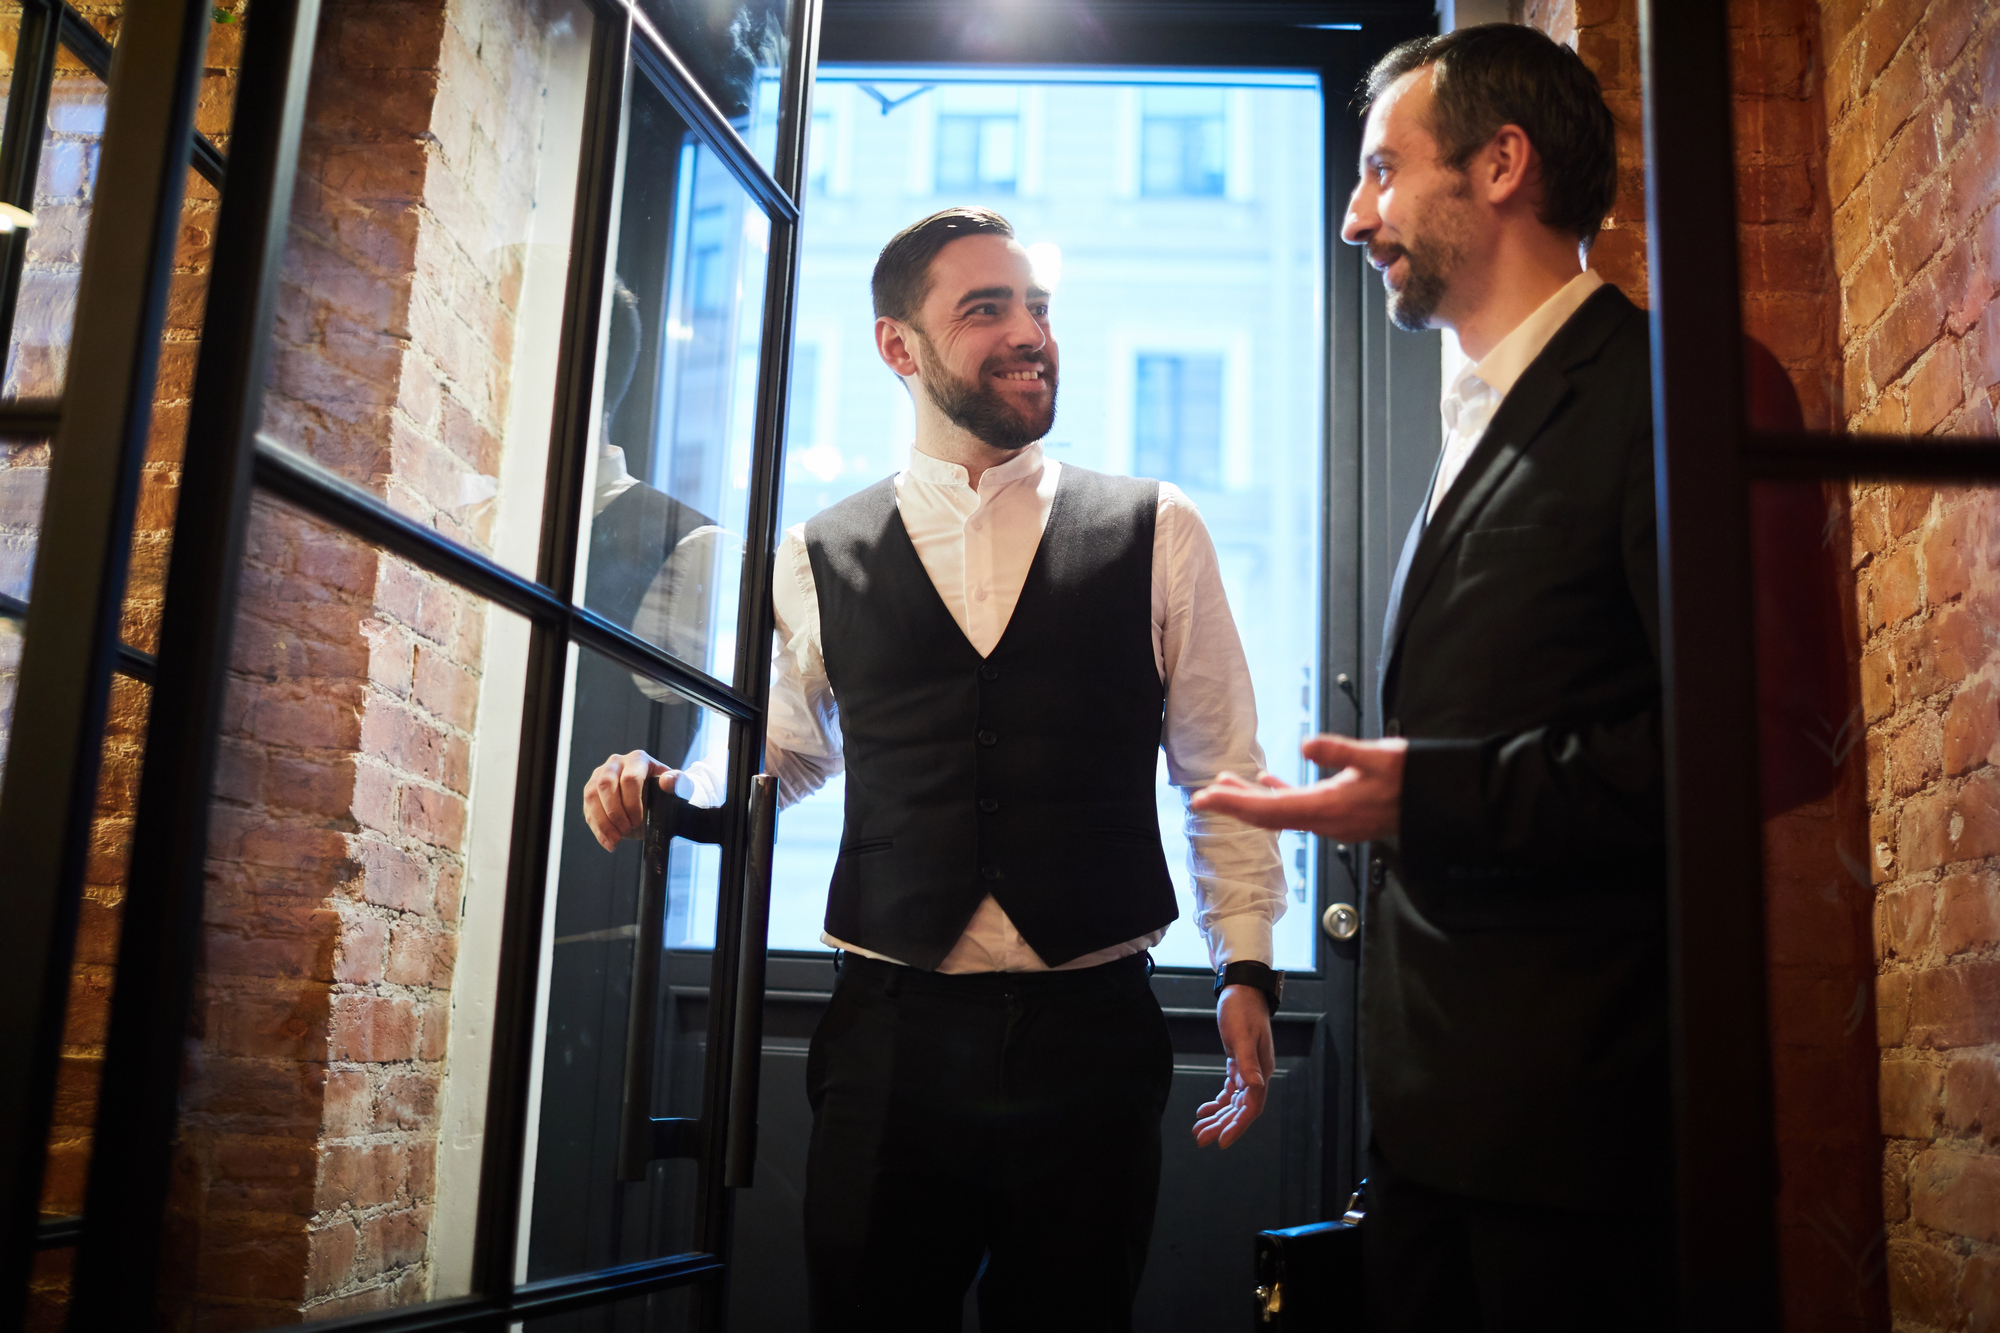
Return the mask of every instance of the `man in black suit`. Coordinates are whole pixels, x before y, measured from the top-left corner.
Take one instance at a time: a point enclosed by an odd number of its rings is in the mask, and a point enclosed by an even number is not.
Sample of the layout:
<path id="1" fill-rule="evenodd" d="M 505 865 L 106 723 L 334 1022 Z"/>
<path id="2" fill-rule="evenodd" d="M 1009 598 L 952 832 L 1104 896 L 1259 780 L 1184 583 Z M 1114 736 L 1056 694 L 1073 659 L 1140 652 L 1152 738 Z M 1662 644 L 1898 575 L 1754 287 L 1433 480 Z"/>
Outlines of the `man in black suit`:
<path id="1" fill-rule="evenodd" d="M 1391 318 L 1404 329 L 1452 328 L 1469 363 L 1444 393 L 1445 445 L 1431 492 L 1407 537 L 1390 595 L 1380 674 L 1381 741 L 1318 737 L 1304 751 L 1332 777 L 1295 791 L 1269 776 L 1214 786 L 1194 803 L 1257 823 L 1372 844 L 1363 941 L 1361 1040 L 1372 1127 L 1367 1243 L 1371 1329 L 1649 1328 L 1667 1317 L 1671 1291 L 1663 767 L 1647 316 L 1580 263 L 1615 194 L 1614 126 L 1594 78 L 1574 53 L 1525 26 L 1487 25 L 1403 44 L 1370 74 L 1361 173 L 1342 231 L 1383 274 Z"/>

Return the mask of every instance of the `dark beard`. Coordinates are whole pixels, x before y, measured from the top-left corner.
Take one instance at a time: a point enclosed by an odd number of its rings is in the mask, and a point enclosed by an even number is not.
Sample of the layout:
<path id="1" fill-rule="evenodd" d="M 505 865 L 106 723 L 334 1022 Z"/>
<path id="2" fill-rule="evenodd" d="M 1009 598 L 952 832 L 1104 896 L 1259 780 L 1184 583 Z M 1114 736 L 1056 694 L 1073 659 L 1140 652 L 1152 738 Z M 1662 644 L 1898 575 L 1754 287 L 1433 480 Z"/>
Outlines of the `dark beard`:
<path id="1" fill-rule="evenodd" d="M 1423 233 L 1411 233 L 1408 243 L 1397 250 L 1407 261 L 1406 279 L 1401 290 L 1388 286 L 1386 270 L 1384 275 L 1387 312 L 1392 323 L 1402 330 L 1414 332 L 1429 328 L 1453 278 L 1465 263 L 1464 218 L 1457 208 L 1449 206 L 1470 198 L 1469 182 L 1462 178 L 1449 193 L 1447 207 L 1440 210 L 1439 226 Z"/>
<path id="2" fill-rule="evenodd" d="M 1039 351 L 1013 360 L 1040 365 L 1049 390 L 1048 410 L 1031 416 L 1023 413 L 998 391 L 956 378 L 937 358 L 927 337 L 919 333 L 916 352 L 922 369 L 921 384 L 933 403 L 953 424 L 995 449 L 1015 451 L 1044 438 L 1052 427 L 1055 414 L 1056 381 L 1055 368 Z M 983 371 L 1004 360 L 997 358 L 982 367 Z"/>
<path id="3" fill-rule="evenodd" d="M 1402 251 L 1408 262 L 1405 282 L 1401 289 L 1385 286 L 1387 313 L 1392 323 L 1404 331 L 1416 332 L 1426 330 L 1446 292 L 1451 271 L 1456 267 L 1454 253 L 1440 256 L 1430 253 L 1429 248 L 1415 250 L 1405 247 Z"/>

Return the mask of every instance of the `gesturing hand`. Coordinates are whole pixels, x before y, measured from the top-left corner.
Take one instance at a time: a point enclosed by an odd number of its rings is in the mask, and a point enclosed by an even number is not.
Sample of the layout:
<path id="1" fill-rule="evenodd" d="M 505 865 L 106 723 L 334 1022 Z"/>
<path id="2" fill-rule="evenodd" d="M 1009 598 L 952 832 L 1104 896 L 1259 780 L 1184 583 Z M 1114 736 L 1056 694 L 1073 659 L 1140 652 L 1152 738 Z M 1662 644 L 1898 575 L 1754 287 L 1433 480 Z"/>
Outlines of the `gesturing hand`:
<path id="1" fill-rule="evenodd" d="M 1323 734 L 1303 743 L 1301 754 L 1333 775 L 1306 787 L 1294 788 L 1266 772 L 1254 784 L 1232 773 L 1224 773 L 1189 801 L 1193 810 L 1226 814 L 1258 827 L 1303 830 L 1351 844 L 1393 836 L 1399 828 L 1402 779 L 1408 741 L 1400 737 L 1367 742 Z"/>
<path id="2" fill-rule="evenodd" d="M 1262 992 L 1251 986 L 1235 985 L 1225 987 L 1217 1002 L 1217 1023 L 1228 1058 L 1224 1084 L 1217 1097 L 1198 1108 L 1194 1134 L 1198 1147 L 1216 1144 L 1225 1149 L 1232 1145 L 1261 1114 L 1275 1066 L 1269 1008 Z"/>
<path id="3" fill-rule="evenodd" d="M 662 790 L 669 790 L 679 774 L 640 749 L 621 755 L 612 755 L 593 772 L 584 789 L 583 812 L 587 824 L 605 850 L 614 850 L 620 840 L 644 832 L 644 785 L 648 779 L 655 779 Z"/>

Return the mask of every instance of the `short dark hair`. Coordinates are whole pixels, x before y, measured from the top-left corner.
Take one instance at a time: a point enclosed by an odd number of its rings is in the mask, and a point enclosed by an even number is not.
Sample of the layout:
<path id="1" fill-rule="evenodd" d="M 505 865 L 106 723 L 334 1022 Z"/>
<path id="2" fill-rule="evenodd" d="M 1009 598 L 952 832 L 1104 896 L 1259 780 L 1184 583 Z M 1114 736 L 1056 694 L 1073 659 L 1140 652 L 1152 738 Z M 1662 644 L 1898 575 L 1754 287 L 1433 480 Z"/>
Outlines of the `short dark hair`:
<path id="1" fill-rule="evenodd" d="M 1458 172 L 1506 124 L 1519 125 L 1541 158 L 1543 194 L 1536 214 L 1545 225 L 1573 231 L 1586 246 L 1593 241 L 1614 201 L 1617 188 L 1616 124 L 1595 76 L 1575 52 L 1531 27 L 1504 22 L 1466 27 L 1444 35 L 1411 39 L 1391 49 L 1372 68 L 1361 89 L 1369 106 L 1394 82 L 1413 70 L 1434 66 L 1431 128 L 1443 160 Z"/>
<path id="2" fill-rule="evenodd" d="M 930 262 L 947 244 L 966 237 L 985 234 L 1013 238 L 1015 231 L 1006 219 L 990 209 L 974 206 L 956 206 L 935 212 L 897 233 L 882 249 L 870 281 L 875 315 L 910 322 L 930 292 Z"/>

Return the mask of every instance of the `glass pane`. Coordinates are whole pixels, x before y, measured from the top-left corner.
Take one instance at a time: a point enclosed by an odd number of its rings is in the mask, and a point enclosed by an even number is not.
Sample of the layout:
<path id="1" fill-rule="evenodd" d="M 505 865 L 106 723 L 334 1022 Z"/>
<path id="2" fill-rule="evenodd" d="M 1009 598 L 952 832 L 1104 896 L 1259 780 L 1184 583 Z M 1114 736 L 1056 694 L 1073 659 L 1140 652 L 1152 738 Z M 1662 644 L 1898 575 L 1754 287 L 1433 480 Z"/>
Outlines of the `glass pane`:
<path id="1" fill-rule="evenodd" d="M 69 348 L 104 123 L 106 85 L 64 53 L 51 86 L 34 200 L 35 227 L 27 233 L 23 266 L 5 372 L 4 393 L 8 396 L 37 398 L 59 396 L 66 380 Z"/>
<path id="2" fill-rule="evenodd" d="M 696 1304 L 699 1294 L 699 1286 L 686 1285 L 587 1309 L 532 1320 L 517 1326 L 527 1333 L 691 1333 L 696 1327 Z"/>
<path id="3" fill-rule="evenodd" d="M 544 1036 L 532 1099 L 537 1109 L 526 1173 L 530 1203 L 525 1279 L 536 1280 L 673 1254 L 691 1249 L 697 1163 L 683 1156 L 634 1161 L 630 1182 L 620 1175 L 621 1114 L 628 1080 L 643 1081 L 644 1067 L 626 1060 L 631 1016 L 649 1004 L 656 1040 L 647 1053 L 653 1076 L 644 1096 L 653 1118 L 700 1116 L 709 1007 L 706 1001 L 720 875 L 721 847 L 675 837 L 656 888 L 664 901 L 646 907 L 643 842 L 634 836 L 607 854 L 582 815 L 583 789 L 606 757 L 641 749 L 672 768 L 693 768 L 684 788 L 695 805 L 717 805 L 726 791 L 728 720 L 586 649 L 573 649 L 573 704 L 561 804 L 558 869 L 545 936 Z M 633 988 L 641 948 L 655 951 L 659 984 L 635 1008 Z M 651 910 L 663 924 L 659 938 L 639 939 L 641 912 Z"/>
<path id="4" fill-rule="evenodd" d="M 640 7 L 726 118 L 731 121 L 767 170 L 774 168 L 780 88 L 789 45 L 790 0 L 641 0 Z"/>
<path id="5" fill-rule="evenodd" d="M 1062 463 L 1174 482 L 1197 503 L 1218 550 L 1230 606 L 1250 663 L 1267 766 L 1290 782 L 1311 779 L 1298 743 L 1317 730 L 1322 336 L 1320 91 L 1310 78 L 1227 76 L 1186 88 L 1117 81 L 1039 84 L 1024 70 L 1018 83 L 952 85 L 953 71 L 906 68 L 892 91 L 836 66 L 822 66 L 813 102 L 827 114 L 825 179 L 839 206 L 809 210 L 804 225 L 782 519 L 787 528 L 902 467 L 915 427 L 908 394 L 877 359 L 866 274 L 893 233 L 934 210 L 964 201 L 960 187 L 997 185 L 978 139 L 986 124 L 1004 124 L 1009 176 L 1027 200 L 1000 203 L 1056 291 L 1052 323 L 1068 371 L 1047 456 Z M 770 937 L 773 948 L 818 949 L 825 896 L 840 836 L 844 785 L 839 777 L 780 817 Z M 1182 913 L 1154 954 L 1163 965 L 1207 967 L 1206 945 L 1195 928 L 1181 792 L 1166 783 L 1163 765 L 1157 794 L 1162 831 Z M 1290 908 L 1275 928 L 1280 967 L 1314 967 L 1316 869 L 1309 839 L 1286 833 L 1280 847 L 1290 876 Z M 1147 126 L 1157 121 L 1172 129 L 1177 190 L 1171 198 L 1149 198 Z M 1223 175 L 1244 181 L 1240 196 L 1187 200 L 1186 194 L 1220 194 Z M 1223 120 L 1247 116 L 1255 137 L 1225 135 Z M 926 195 L 908 193 L 936 165 Z M 1228 162 L 1231 143 L 1251 154 Z"/>
<path id="6" fill-rule="evenodd" d="M 0 615 L 0 776 L 4 776 L 7 744 L 11 734 L 22 643 L 21 622 L 10 615 Z"/>
<path id="7" fill-rule="evenodd" d="M 163 1308 L 178 1325 L 256 1326 L 345 1315 L 469 1292 L 497 973 L 529 639 L 528 622 L 281 503 L 261 496 L 252 506 L 211 820 L 201 963 L 182 1079 L 177 1164 L 161 1281 Z"/>
<path id="8" fill-rule="evenodd" d="M 592 519 L 580 588 L 585 605 L 691 665 L 722 678 L 733 674 L 736 609 L 752 455 L 769 221 L 714 153 L 691 133 L 650 81 L 639 78 L 631 104 L 603 406 L 604 426 L 595 460 Z"/>
<path id="9" fill-rule="evenodd" d="M 267 432 L 383 497 L 394 507 L 524 574 L 535 571 L 593 21 L 581 0 L 492 0 L 461 20 L 430 9 L 420 23 L 403 9 L 366 6 L 327 11 L 316 54 L 280 286 L 263 425 Z"/>
<path id="10" fill-rule="evenodd" d="M 2000 939 L 2000 690 L 1996 688 L 2000 618 L 2000 488 L 1893 484 L 1863 478 L 1850 483 L 1757 483 L 1750 492 L 1767 971 L 1781 1288 L 1787 1328 L 1975 1327 L 1993 1287 L 1970 1257 L 1993 1236 L 1991 1193 L 1980 1193 L 1995 1136 L 1994 1007 L 1984 989 Z"/>

